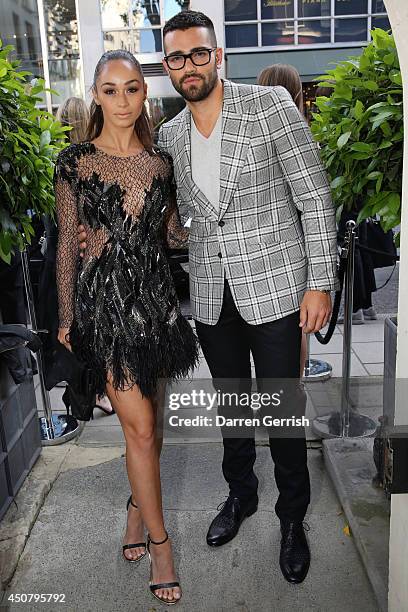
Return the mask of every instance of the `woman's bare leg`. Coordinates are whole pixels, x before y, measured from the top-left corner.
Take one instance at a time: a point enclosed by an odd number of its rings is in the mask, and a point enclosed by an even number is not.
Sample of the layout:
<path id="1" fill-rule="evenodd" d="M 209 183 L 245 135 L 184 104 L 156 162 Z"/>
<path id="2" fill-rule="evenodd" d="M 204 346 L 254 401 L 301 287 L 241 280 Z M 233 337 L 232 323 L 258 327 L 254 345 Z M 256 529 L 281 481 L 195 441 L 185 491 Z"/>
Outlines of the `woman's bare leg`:
<path id="1" fill-rule="evenodd" d="M 162 509 L 159 456 L 156 435 L 156 417 L 151 399 L 142 396 L 136 385 L 125 391 L 115 391 L 109 380 L 106 388 L 108 397 L 117 414 L 124 433 L 126 444 L 126 466 L 132 493 L 133 502 L 139 506 L 141 517 L 153 541 L 161 541 L 166 537 Z M 154 583 L 171 582 L 176 580 L 170 540 L 159 546 L 151 546 L 152 565 L 153 571 L 152 579 Z M 181 597 L 181 588 L 175 587 L 168 589 L 160 589 L 155 592 L 159 597 L 171 600 Z"/>
<path id="2" fill-rule="evenodd" d="M 153 408 L 155 413 L 156 425 L 156 440 L 157 450 L 160 458 L 163 442 L 163 424 L 164 410 L 166 387 L 168 381 L 165 379 L 160 379 L 158 385 L 157 392 L 152 401 Z"/>
<path id="3" fill-rule="evenodd" d="M 155 415 L 156 445 L 159 458 L 161 454 L 163 441 L 163 420 L 166 383 L 168 381 L 164 380 L 159 382 L 157 394 L 152 399 L 152 403 Z M 141 514 L 139 509 L 129 504 L 127 527 L 124 543 L 144 541 L 144 527 Z M 135 560 L 142 555 L 146 550 L 142 547 L 135 547 L 137 548 L 125 549 L 124 554 L 129 560 Z"/>

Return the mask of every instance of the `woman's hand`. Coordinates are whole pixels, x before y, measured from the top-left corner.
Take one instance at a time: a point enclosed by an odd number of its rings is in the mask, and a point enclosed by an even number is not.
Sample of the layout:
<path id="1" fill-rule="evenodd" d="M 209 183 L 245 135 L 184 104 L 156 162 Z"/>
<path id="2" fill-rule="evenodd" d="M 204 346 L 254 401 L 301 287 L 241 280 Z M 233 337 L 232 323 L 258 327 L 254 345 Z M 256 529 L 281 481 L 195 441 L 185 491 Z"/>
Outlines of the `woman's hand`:
<path id="1" fill-rule="evenodd" d="M 69 340 L 69 328 L 59 328 L 58 335 L 58 341 L 66 347 L 64 348 L 66 348 L 72 352 L 72 349 Z"/>

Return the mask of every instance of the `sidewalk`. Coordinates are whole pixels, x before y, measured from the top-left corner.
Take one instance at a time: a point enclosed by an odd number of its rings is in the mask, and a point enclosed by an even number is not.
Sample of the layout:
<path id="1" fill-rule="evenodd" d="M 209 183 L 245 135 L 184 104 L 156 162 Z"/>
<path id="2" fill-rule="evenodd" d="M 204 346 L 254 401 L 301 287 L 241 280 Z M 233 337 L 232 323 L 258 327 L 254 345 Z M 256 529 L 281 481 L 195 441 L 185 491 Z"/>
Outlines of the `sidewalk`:
<path id="1" fill-rule="evenodd" d="M 273 477 L 273 466 L 265 440 L 259 435 L 255 469 L 259 479 L 260 502 L 258 512 L 243 523 L 239 535 L 230 543 L 218 549 L 210 549 L 205 542 L 206 531 L 227 493 L 221 471 L 222 442 L 166 441 L 162 457 L 163 500 L 168 529 L 173 538 L 177 570 L 185 593 L 178 609 L 193 612 L 271 612 L 276 610 L 305 612 L 350 611 L 363 607 L 364 612 L 377 612 L 378 606 L 353 539 L 344 529 L 348 525 L 323 461 L 321 444 L 309 426 L 307 433 L 312 496 L 306 520 L 310 526 L 309 537 L 313 562 L 308 577 L 301 585 L 290 585 L 282 577 L 278 564 L 280 537 L 278 520 L 274 512 L 277 492 Z M 145 558 L 139 566 L 128 565 L 120 556 L 126 517 L 126 502 L 129 492 L 125 466 L 123 433 L 116 415 L 108 416 L 95 409 L 95 420 L 82 425 L 78 439 L 60 446 L 46 447 L 17 497 L 0 526 L 0 560 L 3 581 L 13 578 L 7 592 L 32 593 L 66 593 L 65 609 L 70 611 L 166 610 L 148 592 L 148 562 Z M 383 328 L 385 313 L 378 319 L 353 328 L 351 395 L 355 404 L 362 413 L 376 419 L 382 412 Z M 333 377 L 325 382 L 307 384 L 308 399 L 307 416 L 311 419 L 340 407 L 343 326 L 339 325 L 327 347 L 311 338 L 311 357 L 327 360 L 333 366 Z M 58 610 L 59 604 L 11 604 L 9 610 Z M 52 390 L 52 405 L 55 412 L 66 412 L 61 402 L 62 388 Z M 193 378 L 210 379 L 210 373 L 203 359 Z M 395 304 L 395 295 L 389 303 Z"/>
<path id="2" fill-rule="evenodd" d="M 313 559 L 309 576 L 302 585 L 291 585 L 282 578 L 278 565 L 279 545 L 279 527 L 273 508 L 276 498 L 269 448 L 259 447 L 256 469 L 260 482 L 260 505 L 257 513 L 243 523 L 240 533 L 232 542 L 218 549 L 209 549 L 205 542 L 205 534 L 219 503 L 226 497 L 221 471 L 221 446 L 216 444 L 197 445 L 165 445 L 162 461 L 163 495 L 167 527 L 174 540 L 177 568 L 185 594 L 178 609 L 193 612 L 243 611 L 258 612 L 281 610 L 317 611 L 338 610 L 352 612 L 364 603 L 364 612 L 375 612 L 377 608 L 370 586 L 351 537 L 344 534 L 345 521 L 328 476 L 319 450 L 308 451 L 312 485 L 312 502 L 306 520 L 310 526 L 309 537 Z M 158 610 L 166 607 L 156 604 L 148 590 L 148 561 L 144 559 L 139 566 L 129 566 L 121 557 L 121 544 L 126 518 L 125 506 L 129 490 L 122 453 L 124 449 L 85 449 L 80 442 L 65 447 L 66 455 L 59 474 L 34 524 L 9 591 L 21 593 L 64 593 L 66 597 L 65 609 L 72 611 Z M 58 610 L 60 606 L 27 604 L 11 605 L 9 610 Z M 50 458 L 56 449 L 46 448 L 35 469 Z"/>

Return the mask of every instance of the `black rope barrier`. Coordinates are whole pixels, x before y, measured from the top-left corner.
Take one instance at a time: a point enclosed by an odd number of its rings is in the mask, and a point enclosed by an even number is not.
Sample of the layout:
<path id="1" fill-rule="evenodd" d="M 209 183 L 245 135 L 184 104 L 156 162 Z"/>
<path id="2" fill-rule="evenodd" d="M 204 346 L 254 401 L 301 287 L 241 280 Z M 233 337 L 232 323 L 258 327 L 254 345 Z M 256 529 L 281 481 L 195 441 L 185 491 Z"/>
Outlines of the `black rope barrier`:
<path id="1" fill-rule="evenodd" d="M 340 263 L 338 271 L 338 276 L 340 283 L 340 288 L 336 291 L 334 300 L 333 307 L 328 329 L 325 335 L 323 336 L 320 331 L 319 331 L 314 334 L 319 343 L 324 344 L 328 344 L 332 337 L 336 326 L 339 312 L 343 288 L 344 282 L 344 277 L 347 259 L 345 258 L 340 259 Z"/>
<path id="2" fill-rule="evenodd" d="M 388 252 L 387 252 L 363 245 L 359 242 L 358 237 L 356 234 L 355 242 L 355 246 L 361 250 L 375 254 L 384 256 L 394 261 L 398 261 L 400 260 L 400 256 L 398 254 L 394 255 Z M 338 235 L 339 239 L 344 240 L 345 240 L 345 235 L 339 234 Z"/>
<path id="3" fill-rule="evenodd" d="M 324 337 L 319 330 L 314 334 L 319 343 L 324 345 L 328 344 L 332 337 L 337 323 L 344 283 L 344 275 L 347 261 L 347 257 L 340 259 L 340 263 L 338 271 L 338 276 L 340 283 L 340 288 L 336 292 L 334 300 L 333 307 L 328 329 Z M 356 247 L 362 250 L 376 254 L 385 256 L 394 261 L 394 267 L 388 279 L 382 286 L 377 288 L 377 290 L 386 286 L 390 280 L 395 270 L 396 262 L 400 260 L 399 255 L 393 255 L 387 252 L 371 248 L 360 244 L 356 236 L 355 245 Z M 340 236 L 340 238 L 345 239 L 345 236 Z M 344 240 L 343 249 L 346 242 Z"/>
<path id="4" fill-rule="evenodd" d="M 400 260 L 400 256 L 398 254 L 394 255 L 387 252 L 382 251 L 368 247 L 365 245 L 360 244 L 357 238 L 356 243 L 356 247 L 362 250 L 376 254 L 385 256 L 391 260 L 395 261 L 395 262 Z"/>

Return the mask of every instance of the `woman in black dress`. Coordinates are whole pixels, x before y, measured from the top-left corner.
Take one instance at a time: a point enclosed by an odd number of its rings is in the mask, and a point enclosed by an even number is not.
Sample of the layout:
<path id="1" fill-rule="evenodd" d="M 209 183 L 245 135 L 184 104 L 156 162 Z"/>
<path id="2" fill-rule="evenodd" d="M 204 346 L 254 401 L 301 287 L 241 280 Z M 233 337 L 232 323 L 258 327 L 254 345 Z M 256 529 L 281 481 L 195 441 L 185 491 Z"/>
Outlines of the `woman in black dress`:
<path id="1" fill-rule="evenodd" d="M 59 300 L 59 340 L 92 368 L 95 375 L 95 393 L 107 393 L 122 425 L 126 442 L 126 465 L 132 493 L 128 501 L 127 543 L 123 546 L 123 554 L 128 561 L 139 561 L 148 551 L 151 562 L 150 589 L 154 596 L 167 603 L 175 603 L 181 598 L 181 588 L 176 581 L 171 546 L 163 521 L 155 404 L 161 381 L 184 377 L 198 363 L 198 343 L 190 325 L 182 316 L 164 251 L 165 241 L 170 247 L 185 246 L 189 231 L 181 227 L 176 205 L 171 159 L 153 146 L 149 119 L 144 105 L 147 91 L 140 65 L 131 53 L 111 50 L 102 56 L 95 70 L 90 123 L 86 142 L 68 146 L 58 157 L 55 175 L 55 187 L 59 233 L 57 257 L 57 280 Z M 83 224 L 88 235 L 83 259 L 78 256 L 77 226 Z M 147 548 L 143 541 L 144 523 L 148 531 Z"/>

